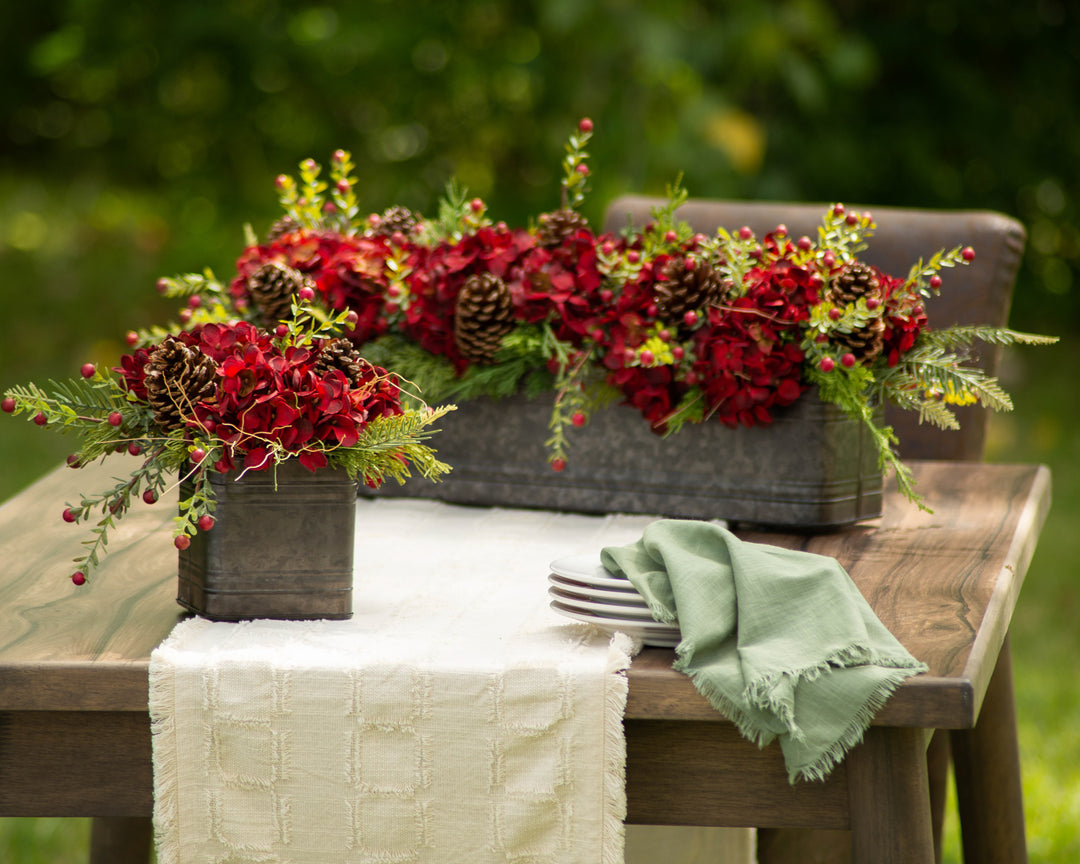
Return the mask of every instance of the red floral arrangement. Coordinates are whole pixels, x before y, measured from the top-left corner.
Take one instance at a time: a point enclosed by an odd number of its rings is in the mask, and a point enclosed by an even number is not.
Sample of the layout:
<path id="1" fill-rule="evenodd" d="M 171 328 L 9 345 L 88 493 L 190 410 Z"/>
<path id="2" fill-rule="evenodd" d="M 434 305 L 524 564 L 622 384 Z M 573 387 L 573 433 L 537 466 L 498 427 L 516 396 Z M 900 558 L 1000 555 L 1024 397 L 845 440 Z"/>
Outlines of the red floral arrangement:
<path id="1" fill-rule="evenodd" d="M 979 400 L 994 408 L 1010 408 L 1007 395 L 975 367 L 967 365 L 966 347 L 976 338 L 998 343 L 1039 339 L 994 328 L 928 329 L 923 301 L 941 286 L 940 270 L 972 263 L 975 250 L 963 247 L 935 254 L 899 279 L 857 259 L 876 227 L 872 216 L 836 205 L 825 211 L 818 239 L 790 236 L 783 225 L 759 239 L 748 227 L 704 237 L 676 217 L 688 194 L 677 183 L 648 226 L 599 236 L 579 213 L 589 179 L 586 147 L 593 123 L 583 119 L 567 144 L 559 209 L 541 215 L 529 229 L 490 220 L 485 203 L 451 185 L 435 219 L 426 219 L 400 206 L 361 217 L 347 151 L 334 152 L 326 181 L 314 159 L 300 163 L 299 181 L 281 174 L 276 183 L 285 214 L 261 242 L 252 234 L 227 287 L 200 276 L 166 283 L 166 291 L 198 300 L 192 321 L 222 298 L 268 328 L 289 317 L 289 297 L 308 289 L 333 313 L 352 313 L 346 335 L 369 357 L 416 383 L 433 402 L 548 390 L 555 392 L 548 457 L 555 471 L 566 467 L 569 428 L 585 424 L 593 411 L 616 401 L 634 407 L 658 434 L 675 433 L 688 422 L 721 422 L 731 427 L 765 425 L 811 388 L 870 426 L 884 467 L 896 467 L 907 490 L 891 430 L 880 426 L 873 408 L 888 398 L 947 428 L 957 424 L 948 404 Z"/>
<path id="2" fill-rule="evenodd" d="M 345 325 L 358 323 L 354 311 L 327 318 L 307 304 L 315 295 L 309 287 L 294 298 L 289 320 L 269 331 L 245 320 L 203 321 L 186 330 L 128 335 L 134 351 L 123 356 L 119 366 L 105 374 L 87 363 L 78 378 L 45 391 L 33 385 L 9 389 L 0 407 L 7 413 L 27 413 L 37 424 L 77 432 L 82 438 L 81 448 L 68 459 L 75 468 L 120 451 L 140 458 L 129 477 L 110 489 L 64 508 L 65 522 L 97 521 L 85 555 L 77 559 L 72 581 L 81 585 L 104 551 L 108 531 L 138 497 L 151 505 L 182 479 L 191 478 L 193 493 L 180 501 L 173 541 L 180 550 L 188 547 L 195 532 L 213 529 L 215 504 L 211 472 L 269 471 L 291 458 L 310 470 L 342 470 L 352 479 L 378 487 L 388 475 L 403 482 L 412 467 L 432 480 L 449 471 L 423 442 L 433 433 L 427 426 L 450 410 L 406 407 L 396 378 L 359 355 L 352 342 L 337 335 Z"/>

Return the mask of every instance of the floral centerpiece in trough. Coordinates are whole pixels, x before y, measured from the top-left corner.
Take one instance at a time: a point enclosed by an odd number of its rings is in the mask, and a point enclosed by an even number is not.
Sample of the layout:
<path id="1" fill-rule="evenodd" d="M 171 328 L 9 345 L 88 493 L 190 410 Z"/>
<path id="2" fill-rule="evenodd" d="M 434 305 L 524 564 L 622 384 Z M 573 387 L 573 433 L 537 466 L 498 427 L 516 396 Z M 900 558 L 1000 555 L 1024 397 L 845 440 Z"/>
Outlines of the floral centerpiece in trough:
<path id="1" fill-rule="evenodd" d="M 362 217 L 351 178 L 349 153 L 336 151 L 325 181 L 320 166 L 310 159 L 301 164 L 298 180 L 282 174 L 276 181 L 285 214 L 261 242 L 252 235 L 228 286 L 204 280 L 201 291 L 223 297 L 268 323 L 282 316 L 291 291 L 310 283 L 330 309 L 357 313 L 349 336 L 373 361 L 391 365 L 432 401 L 550 395 L 545 443 L 551 470 L 573 473 L 575 430 L 600 418 L 600 409 L 619 402 L 642 414 L 644 429 L 677 439 L 691 426 L 766 429 L 813 396 L 853 420 L 875 463 L 874 473 L 895 470 L 901 491 L 920 501 L 879 408 L 891 401 L 946 429 L 957 427 L 952 405 L 979 402 L 997 411 L 1012 408 L 1007 393 L 971 361 L 973 342 L 1045 344 L 1056 340 L 1001 328 L 970 326 L 931 329 L 923 301 L 941 288 L 943 271 L 973 263 L 975 250 L 960 246 L 914 262 L 908 274 L 895 277 L 859 260 L 876 227 L 872 214 L 853 212 L 838 204 L 825 210 L 817 238 L 790 236 L 783 225 L 761 238 L 745 227 L 705 237 L 677 218 L 687 194 L 677 182 L 649 225 L 598 235 L 578 211 L 588 187 L 587 145 L 593 125 L 584 119 L 566 147 L 560 207 L 522 228 L 491 220 L 485 204 L 451 185 L 432 220 L 398 206 Z M 465 473 L 455 458 L 455 482 Z M 648 458 L 667 462 L 665 450 Z"/>

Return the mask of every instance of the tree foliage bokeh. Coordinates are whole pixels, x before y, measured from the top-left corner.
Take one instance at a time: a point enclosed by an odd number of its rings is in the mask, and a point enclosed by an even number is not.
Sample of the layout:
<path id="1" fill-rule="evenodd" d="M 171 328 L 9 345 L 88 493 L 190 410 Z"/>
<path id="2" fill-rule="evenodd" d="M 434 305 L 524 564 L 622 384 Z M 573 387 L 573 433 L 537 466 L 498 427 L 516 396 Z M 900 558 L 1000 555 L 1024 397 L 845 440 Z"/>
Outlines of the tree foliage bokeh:
<path id="1" fill-rule="evenodd" d="M 1022 218 L 1031 232 L 1013 322 L 1061 331 L 1080 315 L 1080 179 L 1073 167 L 1080 148 L 1080 118 L 1073 110 L 1080 46 L 1078 13 L 1060 0 L 860 3 L 856 0 L 777 0 L 749 3 L 726 0 L 443 0 L 439 2 L 287 3 L 282 0 L 212 0 L 120 6 L 100 0 L 72 0 L 10 9 L 0 33 L 0 290 L 8 314 L 0 343 L 0 385 L 66 373 L 88 358 L 107 361 L 119 351 L 123 333 L 168 314 L 152 289 L 157 276 L 209 267 L 226 277 L 240 248 L 244 221 L 263 231 L 278 213 L 272 179 L 310 155 L 323 162 L 337 146 L 353 151 L 362 202 L 374 212 L 399 202 L 429 213 L 451 177 L 486 199 L 494 216 L 519 225 L 556 203 L 562 143 L 581 115 L 594 119 L 592 195 L 584 211 L 597 221 L 608 199 L 627 190 L 659 193 L 681 173 L 691 195 L 1000 210 Z"/>

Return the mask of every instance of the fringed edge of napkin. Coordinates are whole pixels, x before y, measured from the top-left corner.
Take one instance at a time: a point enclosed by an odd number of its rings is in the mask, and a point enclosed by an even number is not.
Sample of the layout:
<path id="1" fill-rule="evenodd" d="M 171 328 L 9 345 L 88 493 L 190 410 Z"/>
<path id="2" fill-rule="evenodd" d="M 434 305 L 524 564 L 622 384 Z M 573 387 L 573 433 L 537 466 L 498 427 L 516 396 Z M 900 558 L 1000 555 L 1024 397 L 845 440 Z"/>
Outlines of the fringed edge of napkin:
<path id="1" fill-rule="evenodd" d="M 912 667 L 907 659 L 878 654 L 863 644 L 855 644 L 838 650 L 819 662 L 796 670 L 764 676 L 750 683 L 744 691 L 750 703 L 780 717 L 793 740 L 804 740 L 804 736 L 794 721 L 794 707 L 789 699 L 778 699 L 775 695 L 776 684 L 781 677 L 793 678 L 796 683 L 803 680 L 812 681 L 834 668 L 862 665 L 874 665 L 892 671 L 862 704 L 841 736 L 813 762 L 806 765 L 789 766 L 789 782 L 794 785 L 797 780 L 823 781 L 844 758 L 850 749 L 859 744 L 874 717 L 904 680 L 927 671 L 928 667 L 921 663 Z M 705 676 L 686 668 L 687 659 L 693 655 L 693 644 L 684 641 L 676 648 L 677 658 L 672 668 L 688 675 L 695 687 L 713 706 L 736 726 L 742 736 L 762 749 L 776 739 L 776 734 L 756 727 L 752 718 L 728 698 Z"/>
<path id="2" fill-rule="evenodd" d="M 601 864 L 624 864 L 625 850 L 625 820 L 627 805 L 625 782 L 626 744 L 623 724 L 629 689 L 627 675 L 632 656 L 638 647 L 632 638 L 623 633 L 616 632 L 611 637 L 608 650 L 604 692 L 605 698 L 604 730 L 605 734 L 604 796 L 608 806 L 604 808 Z"/>

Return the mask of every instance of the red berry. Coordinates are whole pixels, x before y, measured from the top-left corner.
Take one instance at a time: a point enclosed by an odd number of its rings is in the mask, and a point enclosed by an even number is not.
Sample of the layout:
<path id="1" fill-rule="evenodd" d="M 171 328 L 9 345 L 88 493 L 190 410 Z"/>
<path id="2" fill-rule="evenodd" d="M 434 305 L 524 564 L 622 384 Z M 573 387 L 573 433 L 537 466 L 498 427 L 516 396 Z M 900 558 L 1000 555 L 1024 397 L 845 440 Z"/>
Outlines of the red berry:
<path id="1" fill-rule="evenodd" d="M 685 355 L 685 350 L 681 345 L 677 345 L 672 347 L 672 355 L 675 360 L 681 360 Z"/>
<path id="2" fill-rule="evenodd" d="M 586 117 L 579 120 L 579 130 L 583 133 L 587 134 L 592 132 L 594 127 L 593 122 L 590 118 Z"/>
<path id="3" fill-rule="evenodd" d="M 833 208 L 832 212 L 836 216 L 840 216 L 844 214 L 845 208 L 843 204 L 837 203 Z"/>
<path id="4" fill-rule="evenodd" d="M 392 284 L 387 287 L 386 292 L 387 296 L 394 298 L 399 297 L 401 293 L 401 290 L 399 286 L 394 284 Z"/>
<path id="5" fill-rule="evenodd" d="M 552 460 L 550 464 L 553 471 L 558 472 L 562 472 L 566 467 L 566 460 L 560 457 Z"/>
<path id="6" fill-rule="evenodd" d="M 840 309 L 835 306 L 829 309 L 828 316 L 833 321 L 840 319 L 842 317 L 842 313 Z"/>
<path id="7" fill-rule="evenodd" d="M 93 363 L 86 363 L 81 367 L 80 372 L 83 377 L 89 379 L 95 374 L 96 368 Z"/>
<path id="8" fill-rule="evenodd" d="M 965 247 L 961 252 L 961 256 L 965 262 L 969 262 L 975 259 L 975 250 L 971 247 Z"/>
<path id="9" fill-rule="evenodd" d="M 876 297 L 869 297 L 866 301 L 866 305 L 868 310 L 873 311 L 877 309 L 880 305 L 880 300 Z"/>
<path id="10" fill-rule="evenodd" d="M 610 289 L 603 289 L 599 292 L 599 296 L 602 303 L 606 304 L 610 304 L 614 297 L 614 292 Z"/>
<path id="11" fill-rule="evenodd" d="M 477 197 L 470 201 L 470 208 L 474 214 L 479 214 L 483 212 L 485 208 L 485 205 L 482 199 Z"/>
<path id="12" fill-rule="evenodd" d="M 191 541 L 190 537 L 184 534 L 182 534 L 174 538 L 174 545 L 177 549 L 182 550 L 189 548 Z"/>
<path id="13" fill-rule="evenodd" d="M 140 445 L 136 442 L 130 442 L 127 447 L 127 451 L 130 455 L 135 456 L 139 455 L 142 449 Z"/>
<path id="14" fill-rule="evenodd" d="M 693 327 L 697 322 L 699 317 L 697 312 L 693 310 L 685 311 L 683 318 L 684 324 L 688 327 Z"/>
<path id="15" fill-rule="evenodd" d="M 348 158 L 349 154 L 342 149 L 336 149 L 332 155 L 332 160 L 336 163 L 340 163 L 345 162 Z"/>
<path id="16" fill-rule="evenodd" d="M 781 224 L 774 229 L 774 235 L 780 237 L 786 237 L 788 233 L 787 225 Z"/>
<path id="17" fill-rule="evenodd" d="M 350 189 L 350 185 L 348 181 L 343 178 L 337 182 L 336 187 L 337 191 L 341 194 L 344 195 L 348 193 Z"/>
<path id="18" fill-rule="evenodd" d="M 585 423 L 586 419 L 585 414 L 579 411 L 574 413 L 571 418 L 571 422 L 573 426 L 578 427 L 582 427 Z"/>
<path id="19" fill-rule="evenodd" d="M 401 231 L 394 231 L 391 235 L 391 243 L 396 246 L 404 246 L 407 241 L 406 235 Z"/>
<path id="20" fill-rule="evenodd" d="M 79 462 L 78 455 L 73 453 L 74 454 L 69 454 L 66 458 L 66 463 L 69 467 L 76 468 L 81 467 L 81 464 Z"/>
<path id="21" fill-rule="evenodd" d="M 825 356 L 820 362 L 819 367 L 823 372 L 831 372 L 835 366 L 834 360 L 830 357 Z"/>
<path id="22" fill-rule="evenodd" d="M 71 580 L 76 586 L 80 586 L 86 583 L 86 579 L 85 574 L 81 571 L 75 571 L 71 576 Z"/>
<path id="23" fill-rule="evenodd" d="M 929 282 L 930 287 L 936 289 L 940 287 L 942 283 L 942 281 L 939 275 L 936 274 L 930 277 Z"/>
<path id="24" fill-rule="evenodd" d="M 630 250 L 627 254 L 627 261 L 632 264 L 638 263 L 640 260 L 640 253 L 636 250 Z"/>
<path id="25" fill-rule="evenodd" d="M 588 165 L 584 163 L 581 163 L 576 166 L 576 172 L 582 176 L 586 176 L 589 174 L 589 170 Z"/>
<path id="26" fill-rule="evenodd" d="M 665 342 L 669 342 L 671 339 L 671 335 L 670 331 L 665 328 L 660 330 L 658 334 L 657 334 L 661 341 Z"/>
<path id="27" fill-rule="evenodd" d="M 612 255 L 615 249 L 614 244 L 610 241 L 605 241 L 600 248 L 601 253 L 607 256 Z"/>
<path id="28" fill-rule="evenodd" d="M 118 427 L 123 423 L 123 418 L 120 412 L 114 411 L 109 414 L 107 420 L 108 424 L 114 427 Z"/>
<path id="29" fill-rule="evenodd" d="M 658 306 L 655 304 L 649 304 L 646 308 L 646 315 L 651 318 L 656 318 L 659 313 Z"/>
<path id="30" fill-rule="evenodd" d="M 157 280 L 156 285 L 156 290 L 161 294 L 165 294 L 170 286 L 170 280 L 163 278 Z"/>
<path id="31" fill-rule="evenodd" d="M 855 365 L 856 360 L 855 355 L 849 352 L 844 354 L 841 358 L 841 363 L 844 367 L 849 368 Z"/>
<path id="32" fill-rule="evenodd" d="M 303 301 L 310 301 L 315 299 L 315 292 L 313 288 L 307 285 L 303 285 L 297 292 L 299 299 Z"/>
<path id="33" fill-rule="evenodd" d="M 677 242 L 678 238 L 677 233 L 673 230 L 668 230 L 665 235 L 664 239 L 666 243 L 672 244 Z"/>
<path id="34" fill-rule="evenodd" d="M 288 185 L 289 185 L 289 179 L 287 175 L 283 174 L 279 174 L 275 179 L 275 185 L 278 189 L 282 189 Z"/>
<path id="35" fill-rule="evenodd" d="M 744 240 L 748 240 L 752 239 L 754 235 L 752 230 L 748 226 L 744 226 L 739 229 L 738 234 L 740 238 Z"/>
<path id="36" fill-rule="evenodd" d="M 154 489 L 146 489 L 142 495 L 142 500 L 147 504 L 154 504 L 158 499 L 158 495 Z"/>
<path id="37" fill-rule="evenodd" d="M 358 326 L 359 320 L 359 315 L 354 311 L 350 309 L 345 318 L 345 325 L 350 329 L 354 329 Z"/>
<path id="38" fill-rule="evenodd" d="M 125 336 L 125 341 L 128 346 L 133 347 L 138 343 L 139 339 L 138 334 L 134 331 L 128 331 Z"/>
<path id="39" fill-rule="evenodd" d="M 849 225 L 854 226 L 859 220 L 858 214 L 856 212 L 852 212 L 847 214 L 845 218 L 845 222 Z"/>
<path id="40" fill-rule="evenodd" d="M 189 454 L 190 461 L 194 464 L 200 464 L 206 457 L 206 451 L 200 447 L 196 447 Z"/>
<path id="41" fill-rule="evenodd" d="M 830 250 L 825 252 L 822 256 L 821 260 L 823 265 L 831 269 L 835 265 L 836 261 L 834 253 Z"/>
<path id="42" fill-rule="evenodd" d="M 301 169 L 306 172 L 314 172 L 319 166 L 312 158 L 308 158 L 301 163 Z"/>
<path id="43" fill-rule="evenodd" d="M 69 523 L 73 523 L 77 521 L 77 517 L 75 513 L 69 508 L 65 508 L 62 513 L 62 517 L 64 521 Z"/>
<path id="44" fill-rule="evenodd" d="M 198 528 L 203 531 L 209 531 L 214 527 L 215 521 L 213 517 L 207 514 L 205 514 L 198 519 Z"/>
<path id="45" fill-rule="evenodd" d="M 5 397 L 0 404 L 0 408 L 6 413 L 13 413 L 16 407 L 16 403 L 13 397 Z"/>
<path id="46" fill-rule="evenodd" d="M 604 332 L 601 328 L 596 328 L 591 331 L 589 335 L 592 340 L 598 342 L 602 342 L 604 338 Z"/>
<path id="47" fill-rule="evenodd" d="M 684 266 L 686 270 L 692 272 L 696 267 L 696 259 L 692 257 L 687 257 L 684 262 Z"/>
<path id="48" fill-rule="evenodd" d="M 47 418 L 44 413 L 39 412 L 34 416 L 33 421 L 36 425 L 43 426 L 47 424 Z"/>
<path id="49" fill-rule="evenodd" d="M 198 308 L 202 306 L 203 300 L 200 295 L 193 295 L 188 298 L 187 304 L 190 308 L 194 309 Z"/>
<path id="50" fill-rule="evenodd" d="M 811 239 L 807 236 L 803 236 L 799 238 L 796 244 L 799 249 L 803 251 L 809 251 L 812 247 L 812 243 Z"/>
<path id="51" fill-rule="evenodd" d="M 652 352 L 646 349 L 642 351 L 639 358 L 642 365 L 649 366 L 654 362 L 654 356 Z"/>
<path id="52" fill-rule="evenodd" d="M 287 325 L 283 323 L 279 323 L 275 328 L 275 335 L 279 338 L 284 338 L 289 334 L 289 329 Z"/>
<path id="53" fill-rule="evenodd" d="M 190 308 L 185 308 L 180 310 L 178 317 L 182 324 L 186 324 L 190 322 L 192 318 L 192 312 Z"/>

